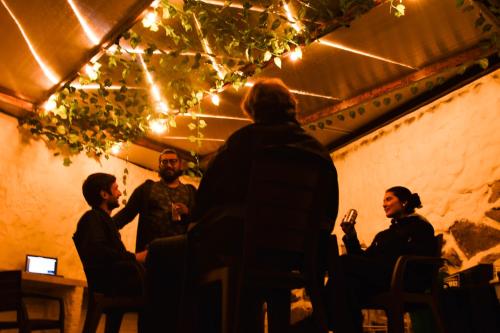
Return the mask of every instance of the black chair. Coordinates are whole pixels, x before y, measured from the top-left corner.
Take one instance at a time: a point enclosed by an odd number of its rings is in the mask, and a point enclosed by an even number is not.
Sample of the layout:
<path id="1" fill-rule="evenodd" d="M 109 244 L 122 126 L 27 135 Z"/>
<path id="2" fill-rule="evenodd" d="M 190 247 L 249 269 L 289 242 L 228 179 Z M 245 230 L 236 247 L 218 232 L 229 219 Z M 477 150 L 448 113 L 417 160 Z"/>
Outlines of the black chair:
<path id="1" fill-rule="evenodd" d="M 140 313 L 144 307 L 145 302 L 144 298 L 140 296 L 134 297 L 108 296 L 94 291 L 92 282 L 84 265 L 84 271 L 87 277 L 88 291 L 88 302 L 86 315 L 83 329 L 83 333 L 95 333 L 97 330 L 99 322 L 103 314 L 106 314 L 105 329 L 105 333 L 118 333 L 120 329 L 122 318 L 125 313 Z M 73 236 L 73 240 L 81 261 L 82 256 L 75 239 Z"/>
<path id="2" fill-rule="evenodd" d="M 404 333 L 404 314 L 427 306 L 431 310 L 437 330 L 442 333 L 446 332 L 439 304 L 439 295 L 442 288 L 439 277 L 439 270 L 446 260 L 440 257 L 443 244 L 443 237 L 441 233 L 435 237 L 436 247 L 435 245 L 436 252 L 434 257 L 405 255 L 399 257 L 393 269 L 391 281 L 389 290 L 378 294 L 372 297 L 362 305 L 363 309 L 380 309 L 385 311 L 387 315 L 387 323 L 388 333 Z M 424 291 L 416 291 L 408 290 L 405 284 L 409 265 L 424 267 L 430 267 L 429 275 L 426 280 L 428 284 Z M 332 248 L 334 252 L 332 258 L 338 257 L 338 249 L 336 245 L 336 237 L 332 234 Z M 329 270 L 335 274 L 335 270 L 334 265 L 330 265 Z"/>
<path id="3" fill-rule="evenodd" d="M 16 321 L 0 321 L 0 330 L 5 329 L 11 329 L 18 328 L 20 333 L 28 333 L 35 330 L 41 330 L 58 329 L 64 333 L 64 322 L 65 316 L 63 299 L 47 295 L 24 292 L 21 287 L 22 283 L 22 273 L 19 269 L 13 271 L 0 271 L 0 312 L 12 311 L 16 311 Z M 58 319 L 33 319 L 29 318 L 25 302 L 26 298 L 40 299 L 57 302 L 59 306 L 59 314 Z"/>
<path id="4" fill-rule="evenodd" d="M 326 243 L 330 229 L 330 221 L 325 220 L 325 213 L 328 202 L 327 194 L 330 175 L 323 161 L 315 155 L 293 149 L 269 149 L 256 156 L 253 164 L 246 205 L 243 210 L 243 242 L 240 256 L 226 258 L 226 264 L 210 270 L 199 276 L 194 283 L 194 293 L 198 294 L 210 285 L 219 284 L 222 298 L 221 311 L 221 331 L 225 333 L 234 333 L 246 331 L 261 332 L 263 327 L 262 305 L 267 302 L 269 333 L 284 333 L 290 329 L 290 293 L 292 289 L 305 288 L 310 296 L 313 309 L 313 321 L 320 332 L 328 332 L 325 310 L 321 294 L 324 278 L 319 251 L 326 254 Z M 254 317 L 243 319 L 248 313 L 242 313 L 241 306 L 248 301 L 256 307 L 250 312 Z M 320 249 L 319 245 L 324 240 L 325 249 Z M 201 228 L 208 224 L 199 223 Z M 249 328 L 249 324 L 255 328 Z"/>

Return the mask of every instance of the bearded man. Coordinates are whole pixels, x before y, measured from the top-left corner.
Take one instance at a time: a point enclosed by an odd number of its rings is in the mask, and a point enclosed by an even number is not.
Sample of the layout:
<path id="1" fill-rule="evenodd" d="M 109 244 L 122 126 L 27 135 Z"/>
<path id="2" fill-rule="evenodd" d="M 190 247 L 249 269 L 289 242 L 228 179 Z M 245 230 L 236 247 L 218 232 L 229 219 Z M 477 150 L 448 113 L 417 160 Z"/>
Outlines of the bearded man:
<path id="1" fill-rule="evenodd" d="M 136 252 L 140 252 L 145 250 L 150 242 L 155 239 L 160 238 L 180 235 L 185 233 L 187 226 L 189 213 L 194 205 L 194 200 L 196 189 L 191 185 L 181 183 L 179 179 L 182 173 L 181 165 L 181 161 L 176 151 L 170 148 L 162 151 L 159 157 L 159 174 L 161 178 L 159 181 L 148 180 L 135 189 L 125 207 L 118 212 L 113 218 L 118 228 L 122 228 L 130 222 L 139 214 L 139 219 L 136 242 Z"/>

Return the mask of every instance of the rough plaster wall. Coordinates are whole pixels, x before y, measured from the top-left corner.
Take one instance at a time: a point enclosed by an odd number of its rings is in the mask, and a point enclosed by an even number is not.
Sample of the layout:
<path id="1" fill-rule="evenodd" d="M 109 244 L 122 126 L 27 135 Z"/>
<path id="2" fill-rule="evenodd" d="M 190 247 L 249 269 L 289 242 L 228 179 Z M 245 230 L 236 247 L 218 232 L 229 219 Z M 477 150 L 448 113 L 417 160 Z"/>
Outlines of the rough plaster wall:
<path id="1" fill-rule="evenodd" d="M 484 215 L 500 205 L 500 201 L 494 200 L 493 185 L 500 177 L 500 70 L 490 74 L 420 109 L 333 153 L 332 157 L 338 170 L 340 187 L 340 208 L 335 233 L 342 234 L 338 226 L 343 215 L 350 208 L 356 208 L 359 212 L 357 227 L 360 240 L 369 245 L 377 232 L 388 227 L 389 223 L 382 209 L 383 192 L 393 185 L 403 185 L 420 194 L 424 207 L 418 211 L 428 218 L 438 232 L 445 232 L 446 250 L 456 252 L 463 268 L 476 264 L 487 254 L 500 254 L 498 233 L 500 222 Z M 487 228 L 490 233 L 495 233 L 496 243 L 485 252 L 467 256 L 448 231 L 457 220 L 476 228 Z M 482 238 L 464 240 L 469 243 L 481 242 Z"/>
<path id="2" fill-rule="evenodd" d="M 63 166 L 61 157 L 53 157 L 53 152 L 47 149 L 44 143 L 39 141 L 24 142 L 17 128 L 17 120 L 0 112 L 0 142 L 2 143 L 0 169 L 0 269 L 24 269 L 25 254 L 45 255 L 59 258 L 58 272 L 66 277 L 84 280 L 85 278 L 81 264 L 71 238 L 75 230 L 79 218 L 88 208 L 81 193 L 81 186 L 85 177 L 94 172 L 106 172 L 116 175 L 121 189 L 124 189 L 121 179 L 126 165 L 129 172 L 126 191 L 130 193 L 146 179 L 157 179 L 156 173 L 135 166 L 113 157 L 108 160 L 104 159 L 99 163 L 83 155 L 75 157 L 70 167 Z M 76 332 L 78 323 L 82 296 L 81 289 L 68 294 L 65 300 L 70 317 L 68 321 L 68 332 Z M 135 246 L 137 219 L 121 231 L 122 238 L 128 250 L 133 251 Z M 71 315 L 78 317 L 71 319 Z"/>

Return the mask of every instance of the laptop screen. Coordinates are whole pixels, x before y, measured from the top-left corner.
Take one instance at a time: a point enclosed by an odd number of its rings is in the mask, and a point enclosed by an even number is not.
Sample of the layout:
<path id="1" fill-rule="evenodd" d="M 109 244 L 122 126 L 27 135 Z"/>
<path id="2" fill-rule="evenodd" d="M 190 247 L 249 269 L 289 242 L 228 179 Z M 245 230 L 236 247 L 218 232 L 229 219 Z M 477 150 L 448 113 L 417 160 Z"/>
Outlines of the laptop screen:
<path id="1" fill-rule="evenodd" d="M 57 258 L 44 257 L 31 255 L 26 255 L 26 272 L 45 274 L 52 275 L 56 275 L 57 271 Z"/>

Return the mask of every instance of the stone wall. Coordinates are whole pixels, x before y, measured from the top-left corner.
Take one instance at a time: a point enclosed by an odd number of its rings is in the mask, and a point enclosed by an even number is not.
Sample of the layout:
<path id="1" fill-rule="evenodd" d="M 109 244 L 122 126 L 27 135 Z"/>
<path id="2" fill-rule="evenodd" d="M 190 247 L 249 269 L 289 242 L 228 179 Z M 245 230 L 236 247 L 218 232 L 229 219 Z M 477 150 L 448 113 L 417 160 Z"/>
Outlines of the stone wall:
<path id="1" fill-rule="evenodd" d="M 48 150 L 42 141 L 25 142 L 17 128 L 17 120 L 0 112 L 0 142 L 2 143 L 0 169 L 0 270 L 24 268 L 26 254 L 44 255 L 59 258 L 58 273 L 69 278 L 84 280 L 85 276 L 71 238 L 75 230 L 79 218 L 88 208 L 81 193 L 81 186 L 85 178 L 92 172 L 106 172 L 116 175 L 121 189 L 125 188 L 121 182 L 124 168 L 128 167 L 129 175 L 126 188 L 129 193 L 147 178 L 157 179 L 156 173 L 135 166 L 113 157 L 108 160 L 104 159 L 99 163 L 82 155 L 74 158 L 71 167 L 64 167 L 60 157 L 54 157 L 52 151 Z M 82 288 L 77 288 L 72 292 L 66 293 L 65 300 L 68 311 L 67 332 L 77 332 L 81 320 Z M 137 220 L 122 229 L 121 235 L 126 247 L 132 251 L 135 247 Z"/>
<path id="2" fill-rule="evenodd" d="M 340 193 L 340 207 L 338 225 L 341 217 L 350 208 L 356 208 L 359 212 L 357 227 L 360 240 L 368 246 L 377 232 L 388 227 L 390 221 L 385 217 L 382 207 L 382 200 L 385 189 L 395 185 L 403 185 L 420 194 L 424 207 L 418 211 L 430 220 L 437 233 L 443 233 L 446 243 L 444 248 L 446 255 L 453 263 L 452 271 L 469 267 L 478 263 L 499 261 L 500 255 L 500 175 L 500 70 L 490 74 L 354 142 L 331 154 L 339 173 Z M 337 226 L 335 233 L 342 233 Z"/>

